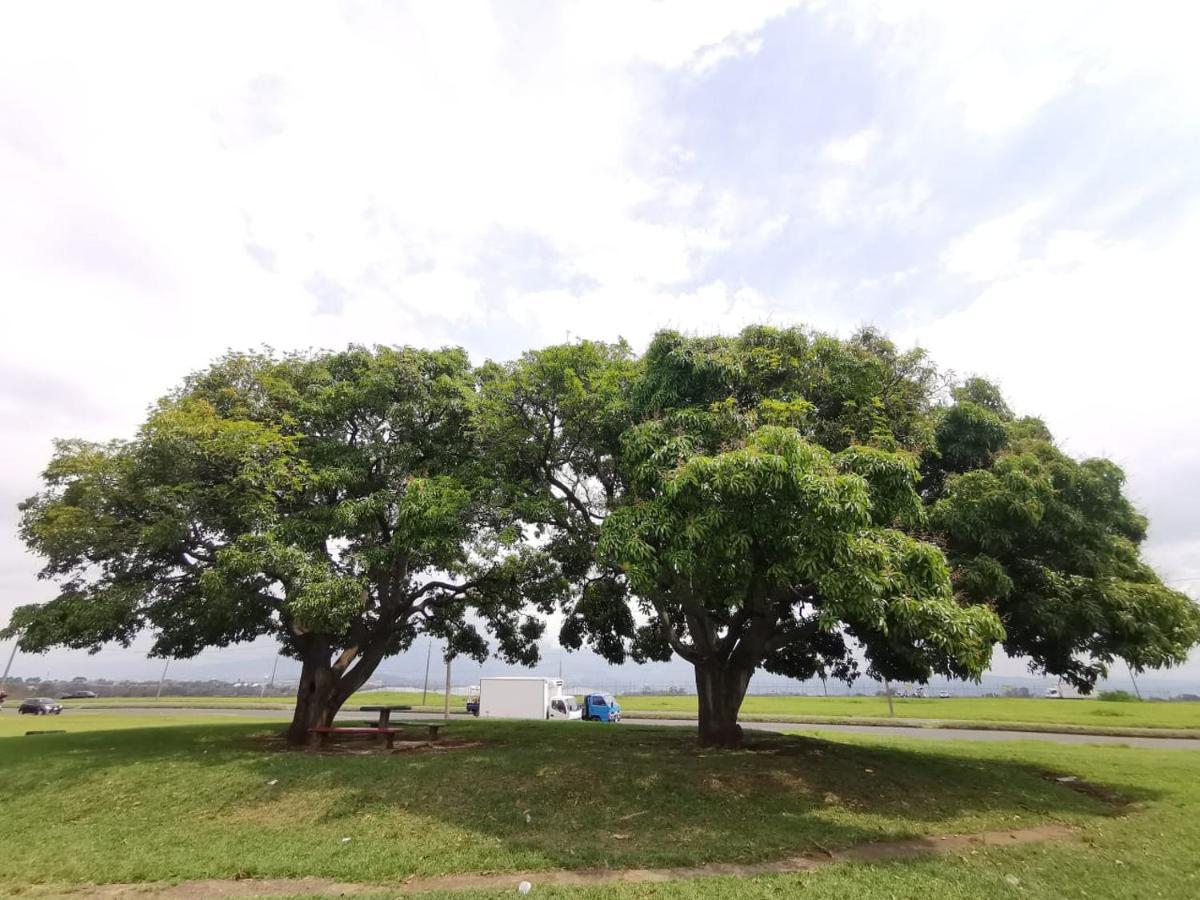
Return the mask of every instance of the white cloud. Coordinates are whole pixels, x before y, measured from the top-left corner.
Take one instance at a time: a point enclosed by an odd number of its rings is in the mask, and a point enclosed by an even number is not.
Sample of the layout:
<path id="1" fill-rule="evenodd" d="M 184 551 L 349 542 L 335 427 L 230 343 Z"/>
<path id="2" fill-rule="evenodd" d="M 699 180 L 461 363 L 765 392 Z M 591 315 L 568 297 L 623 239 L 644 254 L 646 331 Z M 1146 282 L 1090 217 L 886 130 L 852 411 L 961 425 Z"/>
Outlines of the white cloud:
<path id="1" fill-rule="evenodd" d="M 755 35 L 767 22 L 799 4 L 799 0 L 744 0 L 735 4 L 681 0 L 660 0 L 650 4 L 626 1 L 602 4 L 572 3 L 567 14 L 567 34 L 575 49 L 593 59 L 633 58 L 668 68 L 691 66 L 706 68 L 721 60 L 740 53 L 758 51 Z"/>
<path id="2" fill-rule="evenodd" d="M 758 52 L 762 44 L 761 35 L 747 36 L 739 34 L 725 40 L 720 43 L 703 48 L 696 54 L 691 67 L 695 73 L 700 74 L 707 72 L 715 68 L 721 63 L 727 60 L 746 55 L 753 55 Z"/>
<path id="3" fill-rule="evenodd" d="M 1006 55 L 995 54 L 976 60 L 961 70 L 961 75 L 948 86 L 946 96 L 950 103 L 961 108 L 963 122 L 968 130 L 983 136 L 1003 135 L 1026 123 L 1038 111 L 1056 98 L 1066 93 L 1076 75 L 1077 65 L 1068 60 L 1053 59 L 1032 61 L 1015 61 Z"/>
<path id="4" fill-rule="evenodd" d="M 97 334 L 139 351 L 163 333 L 175 344 L 153 391 L 177 377 L 181 360 L 202 360 L 229 342 L 298 340 L 325 343 L 340 329 L 317 312 L 305 285 L 339 286 L 352 331 L 383 341 L 406 321 L 425 320 L 424 331 L 479 318 L 477 278 L 468 274 L 480 247 L 496 228 L 544 237 L 577 277 L 668 286 L 690 277 L 692 254 L 721 244 L 707 229 L 646 221 L 639 210 L 675 184 L 647 182 L 627 165 L 641 118 L 653 114 L 629 67 L 638 61 L 677 68 L 730 41 L 752 53 L 754 31 L 788 4 L 766 3 L 684 10 L 672 6 L 566 7 L 557 40 L 532 52 L 539 68 L 532 72 L 506 58 L 504 28 L 481 3 L 469 12 L 430 2 L 399 12 L 367 5 L 348 23 L 328 9 L 300 12 L 290 3 L 238 11 L 237 24 L 210 10 L 143 3 L 80 11 L 77 27 L 61 34 L 52 15 L 30 7 L 8 14 L 0 95 L 38 113 L 16 124 L 37 138 L 39 155 L 1 149 L 0 188 L 9 211 L 0 232 L 12 261 L 0 276 L 5 298 L 28 298 L 16 315 L 26 330 L 0 339 L 5 355 L 41 367 L 48 362 L 31 333 L 92 317 L 90 326 L 59 335 L 59 346 L 95 358 Z M 379 308 L 382 294 L 393 304 L 385 329 L 361 319 L 362 306 Z M 98 292 L 88 254 L 101 258 L 113 288 Z M 155 41 L 134 40 L 130 20 Z M 93 301 L 81 315 L 79 298 L 90 294 Z"/>
<path id="5" fill-rule="evenodd" d="M 1153 524 L 1188 516 L 1195 505 L 1177 506 L 1200 479 L 1200 424 L 1194 391 L 1195 335 L 1200 329 L 1200 279 L 1195 264 L 1195 248 L 1200 240 L 1200 219 L 1193 218 L 1165 241 L 1119 240 L 1065 230 L 1050 235 L 1043 248 L 1026 256 L 1013 252 L 1010 228 L 999 228 L 1001 251 L 991 254 L 981 250 L 964 269 L 973 275 L 1006 275 L 982 288 L 970 304 L 944 317 L 913 324 L 900 337 L 927 347 L 937 361 L 964 374 L 977 373 L 997 380 L 1019 412 L 1043 416 L 1068 452 L 1078 456 L 1107 456 L 1126 468 L 1131 496 L 1150 513 L 1152 539 L 1161 534 Z M 1200 562 L 1200 533 L 1152 547 L 1151 557 L 1164 565 L 1163 577 L 1181 576 L 1189 561 Z M 1178 483 L 1162 484 L 1166 472 Z"/>
<path id="6" fill-rule="evenodd" d="M 34 488 L 54 435 L 102 438 L 130 433 L 153 398 L 230 346 L 336 347 L 349 342 L 447 344 L 478 334 L 518 349 L 571 334 L 644 341 L 658 326 L 731 331 L 751 321 L 792 319 L 843 330 L 862 314 L 846 300 L 862 286 L 903 297 L 926 287 L 934 270 L 975 292 L 968 308 L 932 323 L 921 311 L 948 296 L 915 299 L 909 336 L 923 338 L 946 364 L 999 376 L 1020 407 L 1045 413 L 1073 451 L 1110 452 L 1128 465 L 1134 490 L 1155 499 L 1149 475 L 1159 463 L 1185 472 L 1199 443 L 1185 365 L 1195 327 L 1196 280 L 1189 263 L 1197 228 L 1116 240 L 1104 226 L 1141 208 L 1173 183 L 1135 180 L 1104 199 L 1112 208 L 1065 227 L 1051 216 L 1066 195 L 1012 196 L 1010 210 L 942 245 L 940 228 L 974 215 L 972 189 L 939 193 L 932 165 L 1028 164 L 999 154 L 1058 100 L 1111 85 L 1136 95 L 1145 134 L 1178 133 L 1200 113 L 1200 57 L 1190 51 L 1196 10 L 1111 4 L 810 3 L 804 38 L 836 52 L 848 29 L 869 47 L 868 86 L 830 83 L 830 133 L 809 126 L 827 117 L 782 104 L 791 70 L 751 64 L 778 45 L 762 34 L 796 4 L 786 0 L 533 5 L 356 2 L 339 6 L 267 2 L 231 7 L 146 1 L 73 6 L 71 28 L 46 4 L 12 5 L 0 28 L 0 415 L 6 438 L 0 504 L 0 610 L 47 594 L 14 536 L 14 502 Z M 733 60 L 754 92 L 709 95 L 763 106 L 758 114 L 788 117 L 795 130 L 764 130 L 762 152 L 712 171 L 725 149 L 719 127 L 698 142 L 688 120 L 736 124 L 740 110 L 695 108 L 710 77 Z M 1173 567 L 1198 558 L 1195 542 L 1164 541 L 1153 550 Z M 865 261 L 872 271 L 844 273 L 823 266 L 830 255 Z M 915 258 L 890 239 L 899 230 L 928 238 Z M 771 269 L 772 296 L 756 280 L 755 262 Z M 769 186 L 770 197 L 752 195 L 750 175 Z M 842 246 L 821 243 L 823 228 Z"/>
<path id="7" fill-rule="evenodd" d="M 764 243 L 773 239 L 782 233 L 791 219 L 790 214 L 782 213 L 777 215 L 762 219 L 753 231 L 753 237 L 755 241 Z"/>
<path id="8" fill-rule="evenodd" d="M 868 230 L 887 224 L 904 223 L 918 216 L 931 197 L 930 187 L 922 180 L 918 179 L 878 183 L 865 171 L 852 175 L 831 174 L 815 181 L 810 193 L 805 200 L 812 213 L 823 223 L 837 227 L 854 226 Z"/>
<path id="9" fill-rule="evenodd" d="M 873 128 L 867 128 L 850 135 L 829 141 L 825 146 L 823 153 L 825 159 L 835 163 L 850 164 L 861 164 L 867 159 L 871 151 L 878 141 L 880 136 L 878 130 Z"/>
<path id="10" fill-rule="evenodd" d="M 705 223 L 648 219 L 649 204 L 697 192 L 679 180 L 645 173 L 635 162 L 645 152 L 671 156 L 671 130 L 648 132 L 662 98 L 644 89 L 656 69 L 695 73 L 758 52 L 757 31 L 790 4 L 569 4 L 516 18 L 482 2 L 299 6 L 285 1 L 224 8 L 145 1 L 74 7 L 70 29 L 52 7 L 28 5 L 6 10 L 0 40 L 0 297 L 2 303 L 0 413 L 6 428 L 6 461 L 0 480 L 0 611 L 48 592 L 32 578 L 35 564 L 14 539 L 14 502 L 34 489 L 53 436 L 109 437 L 131 433 L 149 402 L 229 347 L 336 347 L 349 343 L 459 344 L 465 330 L 510 325 L 506 303 L 487 305 L 497 288 L 484 262 L 495 235 L 514 235 L 558 258 L 544 263 L 563 282 L 592 286 L 582 295 L 563 288 L 559 308 L 579 310 L 573 325 L 558 311 L 530 325 L 534 334 L 607 330 L 634 297 L 632 330 L 644 334 L 662 322 L 745 320 L 746 297 L 723 286 L 676 288 L 693 277 L 695 257 L 725 244 Z M 517 312 L 543 302 L 514 288 Z"/>
<path id="11" fill-rule="evenodd" d="M 1191 38 L 1200 22 L 1200 10 L 1193 5 L 1161 0 L 1138 4 L 1067 0 L 1048 4 L 1034 0 L 1016 0 L 1002 4 L 963 3 L 958 0 L 913 0 L 901 4 L 882 0 L 853 0 L 824 8 L 831 19 L 846 23 L 861 40 L 882 48 L 881 58 L 896 73 L 919 78 L 922 104 L 912 115 L 926 121 L 932 108 L 944 103 L 955 110 L 960 123 L 970 137 L 984 140 L 1004 137 L 1019 131 L 1049 105 L 1079 87 L 1134 78 L 1148 84 L 1183 85 L 1200 79 L 1200 58 L 1193 51 Z M 1175 98 L 1194 115 L 1200 105 L 1196 91 Z"/>
<path id="12" fill-rule="evenodd" d="M 622 337 L 641 347 L 657 328 L 668 327 L 690 332 L 734 332 L 751 323 L 770 320 L 771 312 L 766 299 L 748 287 L 733 288 L 719 280 L 685 293 L 671 293 L 635 283 L 609 285 L 581 294 L 558 290 L 517 295 L 508 298 L 507 312 L 513 321 L 530 329 L 533 343 L 559 341 L 572 337 L 588 337 L 610 340 Z"/>
<path id="13" fill-rule="evenodd" d="M 1039 202 L 1031 202 L 1003 215 L 979 224 L 952 242 L 944 253 L 943 262 L 947 271 L 978 282 L 985 282 L 1013 273 L 1024 258 L 1024 243 L 1031 228 L 1044 213 L 1045 205 Z"/>
<path id="14" fill-rule="evenodd" d="M 419 273 L 403 279 L 392 290 L 393 294 L 402 300 L 404 306 L 425 311 L 456 325 L 469 322 L 480 323 L 485 320 L 487 311 L 481 300 L 481 286 L 479 280 L 454 271 L 435 270 L 427 273 Z"/>

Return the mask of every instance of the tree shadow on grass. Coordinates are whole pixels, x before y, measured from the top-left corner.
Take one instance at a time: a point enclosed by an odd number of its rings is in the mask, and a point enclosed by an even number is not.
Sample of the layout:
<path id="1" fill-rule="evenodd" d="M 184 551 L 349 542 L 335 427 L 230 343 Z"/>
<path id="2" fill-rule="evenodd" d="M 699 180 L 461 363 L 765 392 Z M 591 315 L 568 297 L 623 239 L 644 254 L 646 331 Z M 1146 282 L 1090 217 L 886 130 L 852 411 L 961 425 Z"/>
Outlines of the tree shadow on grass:
<path id="1" fill-rule="evenodd" d="M 0 762 L 6 772 L 1 796 L 20 797 L 54 782 L 62 822 L 43 804 L 39 818 L 64 853 L 71 853 L 71 829 L 126 821 L 132 796 L 159 829 L 145 839 L 147 848 L 172 841 L 221 842 L 221 856 L 200 866 L 180 852 L 142 865 L 155 878 L 230 875 L 307 875 L 372 880 L 452 872 L 550 868 L 683 866 L 711 862 L 751 862 L 925 835 L 1023 827 L 1048 820 L 1073 822 L 1114 812 L 1114 801 L 1147 801 L 1158 795 L 1137 784 L 1105 784 L 1103 797 L 1054 780 L 1046 766 L 1001 759 L 981 745 L 979 754 L 831 742 L 809 737 L 755 732 L 739 751 L 702 750 L 690 729 L 624 725 L 615 728 L 583 723 L 454 722 L 450 733 L 478 745 L 454 752 L 334 754 L 279 752 L 269 740 L 280 728 L 270 724 L 201 725 L 0 739 Z M 126 859 L 130 853 L 128 827 L 121 825 Z"/>

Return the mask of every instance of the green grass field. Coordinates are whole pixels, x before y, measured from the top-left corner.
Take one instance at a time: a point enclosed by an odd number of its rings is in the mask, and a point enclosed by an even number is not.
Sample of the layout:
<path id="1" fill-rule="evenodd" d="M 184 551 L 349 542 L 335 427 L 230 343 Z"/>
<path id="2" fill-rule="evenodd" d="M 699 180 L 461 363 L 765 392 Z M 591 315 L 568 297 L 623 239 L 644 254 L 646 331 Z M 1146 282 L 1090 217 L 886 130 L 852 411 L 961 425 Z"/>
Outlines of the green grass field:
<path id="1" fill-rule="evenodd" d="M 115 713 L 104 711 L 71 710 L 57 716 L 20 716 L 7 711 L 0 715 L 0 741 L 16 737 L 24 738 L 26 732 L 35 730 L 62 731 L 72 734 L 83 732 L 118 731 L 133 729 L 157 728 L 167 726 L 246 723 L 247 719 L 243 716 L 231 714 L 227 716 L 207 712 L 201 715 L 181 713 Z M 9 740 L 1 748 L 15 746 Z M 28 743 L 33 741 L 37 736 L 29 736 Z M 4 755 L 4 750 L 0 749 L 0 760 Z M 44 735 L 48 740 L 57 736 Z"/>
<path id="2" fill-rule="evenodd" d="M 1077 726 L 1188 729 L 1200 729 L 1200 702 L 1112 702 L 1095 699 L 1027 699 L 982 697 L 937 699 L 893 698 L 896 718 L 930 719 L 966 722 L 1060 724 Z M 885 697 L 748 696 L 742 707 L 742 716 L 786 716 L 824 718 L 861 718 L 884 719 L 889 717 L 888 703 Z M 623 711 L 696 713 L 696 698 L 687 696 L 651 696 L 629 695 L 620 698 Z"/>
<path id="3" fill-rule="evenodd" d="M 454 722 L 451 736 L 478 743 L 465 749 L 418 753 L 320 754 L 283 750 L 268 740 L 279 724 L 95 711 L 45 719 L 0 718 L 0 892 L 16 893 L 33 882 L 52 886 L 206 878 L 318 876 L 351 881 L 390 881 L 415 875 L 597 866 L 656 866 L 772 859 L 799 851 L 835 849 L 868 841 L 1063 822 L 1083 828 L 1084 841 L 890 864 L 841 866 L 800 876 L 539 892 L 539 896 L 634 897 L 769 897 L 792 893 L 800 882 L 814 896 L 1001 896 L 1121 896 L 1197 896 L 1197 863 L 1190 849 L 1200 837 L 1200 752 L 1033 744 L 921 743 L 755 735 L 745 752 L 701 752 L 685 730 L 645 727 L 606 728 L 572 723 Z M 1048 771 L 1087 778 L 1130 802 L 1119 807 L 1045 778 Z M 68 734 L 23 736 L 29 727 L 68 729 Z M 1014 894 L 1007 876 L 1017 877 L 1023 890 Z"/>
<path id="4" fill-rule="evenodd" d="M 1110 702 L 1092 699 L 1053 700 L 1001 698 L 897 699 L 893 699 L 896 717 L 998 726 L 1023 724 L 1042 727 L 1060 725 L 1120 733 L 1122 729 L 1165 729 L 1200 732 L 1200 703 L 1178 702 Z M 742 716 L 747 719 L 886 720 L 890 715 L 885 697 L 749 696 L 742 706 Z M 160 698 L 99 698 L 95 700 L 67 701 L 66 706 L 75 709 L 113 706 L 191 708 L 247 708 L 291 706 L 291 698 L 166 697 Z M 666 714 L 695 715 L 696 697 L 630 695 L 619 697 L 624 712 L 635 715 Z M 382 691 L 356 695 L 345 705 L 348 710 L 364 704 L 406 704 L 420 711 L 442 711 L 444 695 L 430 693 L 424 706 L 420 692 Z M 463 712 L 466 698 L 452 694 L 450 705 L 451 712 Z"/>

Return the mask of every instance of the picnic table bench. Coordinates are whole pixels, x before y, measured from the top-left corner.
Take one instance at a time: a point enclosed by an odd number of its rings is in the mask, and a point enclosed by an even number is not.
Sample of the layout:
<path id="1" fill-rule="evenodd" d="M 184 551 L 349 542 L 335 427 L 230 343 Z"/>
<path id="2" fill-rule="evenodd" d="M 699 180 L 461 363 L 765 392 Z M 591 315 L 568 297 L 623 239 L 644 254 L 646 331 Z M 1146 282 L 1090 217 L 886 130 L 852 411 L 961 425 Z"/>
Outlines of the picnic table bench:
<path id="1" fill-rule="evenodd" d="M 446 723 L 406 722 L 389 727 L 367 726 L 324 726 L 311 728 L 310 732 L 318 735 L 322 745 L 332 736 L 339 735 L 352 735 L 377 736 L 384 741 L 388 749 L 393 749 L 396 736 L 403 734 L 405 728 L 425 728 L 430 741 L 435 742 L 439 740 L 439 731 Z"/>
<path id="2" fill-rule="evenodd" d="M 439 730 L 444 727 L 446 723 L 434 722 L 408 722 L 399 724 L 404 727 L 421 728 L 426 728 L 428 736 L 430 741 L 439 741 Z"/>
<path id="3" fill-rule="evenodd" d="M 412 711 L 411 705 L 366 705 L 359 708 L 362 712 L 378 712 L 378 718 L 377 727 L 385 729 L 389 727 L 390 721 L 390 716 L 393 711 Z"/>
<path id="4" fill-rule="evenodd" d="M 337 735 L 376 735 L 383 739 L 388 749 L 393 748 L 396 735 L 401 733 L 400 729 L 371 727 L 318 726 L 311 728 L 310 732 L 318 735 L 321 743 L 325 744 L 330 736 Z"/>

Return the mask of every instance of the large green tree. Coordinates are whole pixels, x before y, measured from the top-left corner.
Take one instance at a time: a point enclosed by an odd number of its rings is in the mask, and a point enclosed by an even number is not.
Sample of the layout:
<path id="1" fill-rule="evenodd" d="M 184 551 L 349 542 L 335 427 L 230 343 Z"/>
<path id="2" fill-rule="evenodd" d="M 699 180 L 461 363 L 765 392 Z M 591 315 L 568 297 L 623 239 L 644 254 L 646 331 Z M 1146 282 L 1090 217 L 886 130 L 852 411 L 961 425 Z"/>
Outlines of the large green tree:
<path id="1" fill-rule="evenodd" d="M 584 621 L 594 626 L 588 637 L 613 662 L 624 659 L 624 636 L 635 627 L 627 600 L 628 584 L 619 567 L 597 560 L 596 547 L 604 520 L 628 492 L 628 480 L 619 455 L 622 436 L 633 422 L 629 393 L 642 367 L 627 345 L 584 341 L 527 352 L 515 362 L 483 366 L 476 432 L 484 453 L 504 472 L 512 509 L 528 527 L 531 537 L 553 555 L 571 586 L 565 630 L 560 637 L 568 647 L 579 649 L 583 634 L 575 627 Z M 635 658 L 644 661 L 640 644 L 634 647 Z M 586 618 L 575 613 L 588 609 Z"/>
<path id="2" fill-rule="evenodd" d="M 203 649 L 271 635 L 303 665 L 289 740 L 302 744 L 313 726 L 328 725 L 345 700 L 369 678 L 384 657 L 404 650 L 421 631 L 446 638 L 450 652 L 485 658 L 489 647 L 474 623 L 486 624 L 508 661 L 534 663 L 543 623 L 531 610 L 552 610 L 565 583 L 548 552 L 528 547 L 511 504 L 512 493 L 480 450 L 472 423 L 477 392 L 476 376 L 462 350 L 350 349 L 345 352 L 279 357 L 268 354 L 233 354 L 193 377 L 155 407 L 135 438 L 104 444 L 62 441 L 45 473 L 45 490 L 23 503 L 22 537 L 46 562 L 42 575 L 59 583 L 59 594 L 47 603 L 15 610 L 6 633 L 19 635 L 22 649 L 37 652 L 57 645 L 94 650 L 109 640 L 127 644 L 143 629 L 154 633 L 153 655 L 189 658 Z"/>
<path id="3" fill-rule="evenodd" d="M 695 665 L 702 740 L 725 745 L 738 743 L 737 712 L 756 669 L 797 677 L 855 678 L 862 660 L 875 677 L 921 681 L 940 673 L 969 679 L 984 670 L 995 643 L 1087 691 L 1117 658 L 1140 670 L 1180 662 L 1200 638 L 1200 613 L 1187 597 L 1164 586 L 1138 554 L 1147 526 L 1122 494 L 1122 472 L 1106 460 L 1075 461 L 1057 449 L 1042 422 L 1016 418 L 993 385 L 974 379 L 953 386 L 919 351 L 901 352 L 873 330 L 842 340 L 808 331 L 757 327 L 730 338 L 659 333 L 640 360 L 625 345 L 584 342 L 542 349 L 473 372 L 462 351 L 363 350 L 303 356 L 233 355 L 195 376 L 157 406 L 134 439 L 109 444 L 61 443 L 45 475 L 46 489 L 25 503 L 21 532 L 61 589 L 54 601 L 17 610 L 8 628 L 28 651 L 59 645 L 90 648 L 152 630 L 158 656 L 190 656 L 206 648 L 273 634 L 304 665 L 290 738 L 298 742 L 331 717 L 384 659 L 425 631 L 446 637 L 452 652 L 483 658 L 489 648 L 473 622 L 486 624 L 508 660 L 531 663 L 543 625 L 535 614 L 562 606 L 564 646 L 589 644 L 613 662 L 681 657 Z"/>
<path id="4" fill-rule="evenodd" d="M 1196 608 L 1185 596 L 1164 587 L 1136 555 L 1145 525 L 1120 494 L 1120 475 L 1109 462 L 1076 463 L 1056 451 L 1039 422 L 1015 420 L 992 385 L 973 380 L 959 387 L 952 405 L 938 402 L 949 381 L 918 351 L 902 352 L 870 329 L 845 341 L 799 329 L 750 328 L 735 338 L 659 334 L 637 362 L 620 347 L 580 344 L 534 352 L 493 373 L 485 389 L 484 421 L 498 457 L 526 461 L 511 483 L 522 485 L 550 542 L 570 550 L 573 583 L 560 640 L 569 647 L 589 644 L 612 661 L 683 657 L 695 666 L 702 741 L 727 745 L 740 741 L 737 713 L 752 674 L 759 668 L 794 677 L 855 677 L 862 658 L 874 677 L 925 682 L 936 673 L 969 679 L 984 671 L 995 643 L 1087 688 L 1116 655 L 1142 667 L 1179 662 L 1200 636 Z"/>
<path id="5" fill-rule="evenodd" d="M 1164 585 L 1138 553 L 1147 533 L 1147 522 L 1123 494 L 1124 474 L 1118 466 L 1105 459 L 1076 460 L 1059 451 L 1041 420 L 1014 417 L 994 386 L 974 378 L 956 390 L 952 405 L 937 411 L 936 438 L 924 462 L 930 527 L 946 548 L 959 594 L 970 602 L 987 603 L 997 611 L 1005 628 L 1004 648 L 1009 655 L 1028 657 L 1036 669 L 1057 675 L 1087 693 L 1115 659 L 1124 660 L 1135 672 L 1180 663 L 1200 637 L 1200 614 L 1191 598 Z"/>

